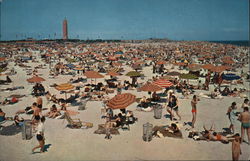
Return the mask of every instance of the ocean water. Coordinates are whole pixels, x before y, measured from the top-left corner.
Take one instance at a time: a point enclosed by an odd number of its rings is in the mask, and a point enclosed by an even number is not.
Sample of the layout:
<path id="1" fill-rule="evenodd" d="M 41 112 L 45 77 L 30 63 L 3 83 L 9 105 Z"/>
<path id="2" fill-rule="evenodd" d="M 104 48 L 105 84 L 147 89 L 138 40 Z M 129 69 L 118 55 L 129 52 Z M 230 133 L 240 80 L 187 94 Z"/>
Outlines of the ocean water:
<path id="1" fill-rule="evenodd" d="M 250 46 L 250 41 L 208 41 L 210 42 L 219 43 L 226 44 L 230 44 L 240 46 Z"/>

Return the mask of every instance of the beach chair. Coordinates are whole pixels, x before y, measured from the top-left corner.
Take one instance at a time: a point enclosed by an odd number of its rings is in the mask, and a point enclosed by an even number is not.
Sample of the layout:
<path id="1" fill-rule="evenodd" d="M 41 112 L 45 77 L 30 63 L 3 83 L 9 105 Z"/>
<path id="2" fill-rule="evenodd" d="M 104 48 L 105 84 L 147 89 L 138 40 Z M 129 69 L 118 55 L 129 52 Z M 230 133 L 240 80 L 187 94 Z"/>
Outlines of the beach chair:
<path id="1" fill-rule="evenodd" d="M 94 127 L 93 126 L 93 124 L 89 122 L 82 122 L 79 118 L 75 119 L 72 119 L 68 113 L 66 111 L 64 115 L 66 117 L 64 117 L 68 122 L 68 126 L 72 128 L 87 128 L 85 129 L 90 128 Z"/>

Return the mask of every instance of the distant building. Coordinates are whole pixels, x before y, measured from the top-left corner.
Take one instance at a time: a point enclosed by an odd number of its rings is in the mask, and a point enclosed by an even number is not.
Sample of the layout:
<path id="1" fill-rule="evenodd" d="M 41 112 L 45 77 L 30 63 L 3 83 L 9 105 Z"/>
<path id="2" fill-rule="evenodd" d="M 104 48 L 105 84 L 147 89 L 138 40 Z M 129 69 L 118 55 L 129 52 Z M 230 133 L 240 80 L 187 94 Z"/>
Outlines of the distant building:
<path id="1" fill-rule="evenodd" d="M 68 29 L 66 17 L 63 22 L 63 39 L 66 40 L 68 39 Z"/>

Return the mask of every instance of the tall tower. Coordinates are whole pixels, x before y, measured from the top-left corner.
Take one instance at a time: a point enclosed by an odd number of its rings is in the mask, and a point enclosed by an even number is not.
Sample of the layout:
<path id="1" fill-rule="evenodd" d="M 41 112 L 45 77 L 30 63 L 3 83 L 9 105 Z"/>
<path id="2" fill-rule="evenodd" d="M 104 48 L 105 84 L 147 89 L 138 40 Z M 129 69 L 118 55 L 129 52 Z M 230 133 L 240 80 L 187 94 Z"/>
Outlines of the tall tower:
<path id="1" fill-rule="evenodd" d="M 68 29 L 66 17 L 63 22 L 63 39 L 66 40 L 68 39 Z"/>

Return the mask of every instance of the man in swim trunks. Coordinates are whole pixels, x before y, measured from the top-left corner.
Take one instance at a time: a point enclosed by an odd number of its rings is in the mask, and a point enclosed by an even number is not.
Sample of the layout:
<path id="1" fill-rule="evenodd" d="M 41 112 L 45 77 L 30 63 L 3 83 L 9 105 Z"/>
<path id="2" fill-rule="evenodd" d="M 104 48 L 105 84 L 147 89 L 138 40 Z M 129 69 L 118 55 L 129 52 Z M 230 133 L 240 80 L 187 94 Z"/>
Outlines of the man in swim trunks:
<path id="1" fill-rule="evenodd" d="M 250 114 L 249 109 L 248 107 L 244 107 L 244 111 L 240 114 L 239 119 L 240 120 L 242 124 L 241 125 L 241 137 L 243 141 L 244 139 L 244 134 L 245 130 L 246 130 L 248 138 L 248 144 L 250 144 Z"/>
<path id="2" fill-rule="evenodd" d="M 192 111 L 191 111 L 193 116 L 192 121 L 192 128 L 194 128 L 194 126 L 196 119 L 197 110 L 197 106 L 196 106 L 199 100 L 196 95 L 194 95 L 192 100 L 191 101 Z"/>

